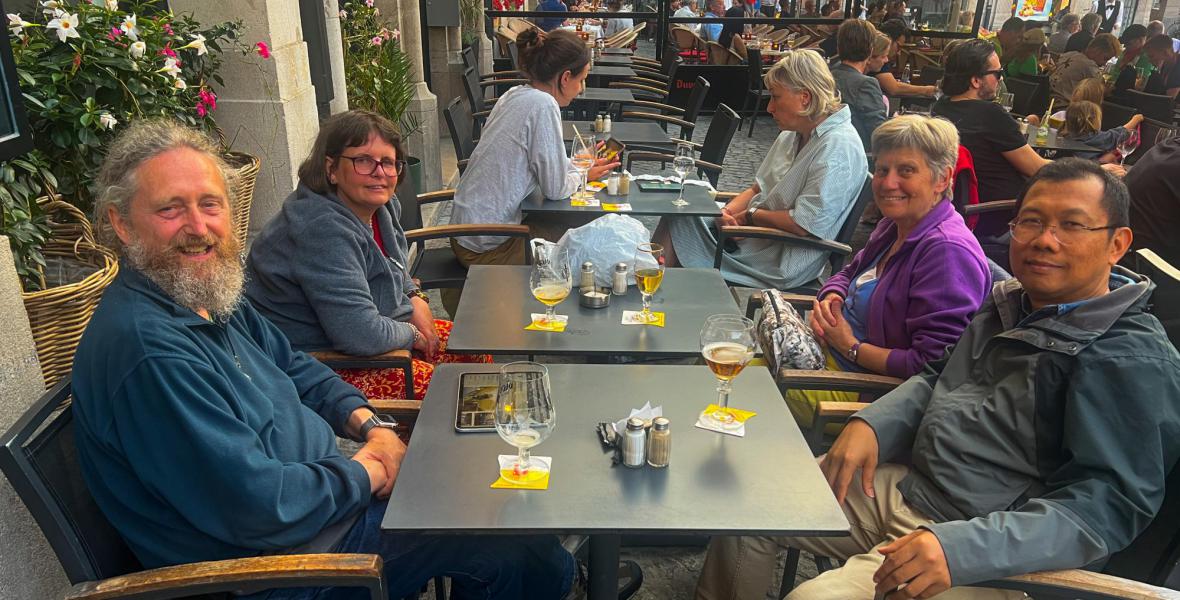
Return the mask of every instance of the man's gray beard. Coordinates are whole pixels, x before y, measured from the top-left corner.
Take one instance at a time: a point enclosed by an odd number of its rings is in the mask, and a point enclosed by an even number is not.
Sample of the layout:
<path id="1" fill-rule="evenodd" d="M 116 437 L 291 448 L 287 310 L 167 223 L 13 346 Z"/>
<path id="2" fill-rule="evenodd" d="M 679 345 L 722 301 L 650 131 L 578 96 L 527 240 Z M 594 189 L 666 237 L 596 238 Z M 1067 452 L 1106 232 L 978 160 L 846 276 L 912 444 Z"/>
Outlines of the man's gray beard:
<path id="1" fill-rule="evenodd" d="M 215 257 L 203 263 L 189 263 L 169 255 L 177 251 L 174 247 L 153 254 L 144 248 L 139 239 L 134 236 L 124 247 L 124 254 L 133 266 L 160 287 L 162 291 L 179 304 L 196 312 L 203 308 L 216 320 L 227 320 L 238 307 L 243 300 L 244 270 L 237 241 L 220 240 L 214 246 Z"/>

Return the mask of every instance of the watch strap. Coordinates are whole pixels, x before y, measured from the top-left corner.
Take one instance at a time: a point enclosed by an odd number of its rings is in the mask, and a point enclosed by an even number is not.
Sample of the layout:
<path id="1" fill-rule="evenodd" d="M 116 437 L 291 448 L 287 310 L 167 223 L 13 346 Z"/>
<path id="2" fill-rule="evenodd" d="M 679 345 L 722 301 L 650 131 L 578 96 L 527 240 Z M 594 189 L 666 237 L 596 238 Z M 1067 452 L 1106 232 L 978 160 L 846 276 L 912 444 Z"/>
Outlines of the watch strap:
<path id="1" fill-rule="evenodd" d="M 378 427 L 393 429 L 397 426 L 397 421 L 388 417 L 383 418 L 377 414 L 373 414 L 363 422 L 359 430 L 359 441 L 363 442 L 367 440 L 367 435 L 373 428 Z"/>

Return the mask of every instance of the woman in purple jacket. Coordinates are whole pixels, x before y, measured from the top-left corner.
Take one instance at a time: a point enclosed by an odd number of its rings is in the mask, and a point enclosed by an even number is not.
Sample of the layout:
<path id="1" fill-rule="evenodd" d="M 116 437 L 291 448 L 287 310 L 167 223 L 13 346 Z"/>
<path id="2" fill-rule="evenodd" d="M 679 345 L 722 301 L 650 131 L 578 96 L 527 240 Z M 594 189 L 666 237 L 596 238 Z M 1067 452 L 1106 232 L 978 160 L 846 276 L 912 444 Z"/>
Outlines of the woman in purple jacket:
<path id="1" fill-rule="evenodd" d="M 894 117 L 877 128 L 872 135 L 872 151 L 876 157 L 872 183 L 874 199 L 884 218 L 879 222 L 864 248 L 838 273 L 831 277 L 818 294 L 809 321 L 814 334 L 827 348 L 827 369 L 873 373 L 905 378 L 920 372 L 926 363 L 941 356 L 947 347 L 956 343 L 991 286 L 988 263 L 982 249 L 950 202 L 952 175 L 959 144 L 957 130 L 948 120 L 915 115 Z M 808 427 L 818 401 L 857 401 L 855 393 L 789 390 L 787 401 L 798 422 Z"/>

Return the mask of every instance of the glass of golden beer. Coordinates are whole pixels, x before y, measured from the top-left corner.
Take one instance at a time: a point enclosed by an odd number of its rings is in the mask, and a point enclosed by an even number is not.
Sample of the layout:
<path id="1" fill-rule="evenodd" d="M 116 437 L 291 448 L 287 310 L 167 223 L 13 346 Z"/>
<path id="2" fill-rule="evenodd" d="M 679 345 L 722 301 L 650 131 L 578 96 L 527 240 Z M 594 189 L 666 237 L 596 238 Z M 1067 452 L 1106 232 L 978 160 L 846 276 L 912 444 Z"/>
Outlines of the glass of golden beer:
<path id="1" fill-rule="evenodd" d="M 722 428 L 735 429 L 740 426 L 728 409 L 728 404 L 732 380 L 740 373 L 753 357 L 755 349 L 754 324 L 750 319 L 735 315 L 718 314 L 707 318 L 700 335 L 701 352 L 707 364 L 719 381 L 717 409 L 708 414 L 704 415 L 705 419 Z"/>
<path id="2" fill-rule="evenodd" d="M 546 306 L 546 313 L 538 323 L 543 325 L 552 323 L 556 320 L 555 307 L 569 295 L 572 287 L 572 275 L 567 251 L 563 248 L 553 244 L 533 246 L 534 260 L 530 274 L 530 288 L 535 298 Z"/>
<path id="3" fill-rule="evenodd" d="M 642 295 L 643 308 L 640 318 L 646 323 L 652 322 L 657 318 L 652 313 L 650 309 L 651 300 L 662 282 L 665 270 L 665 259 L 663 245 L 652 243 L 638 244 L 633 263 L 633 270 L 637 285 Z"/>

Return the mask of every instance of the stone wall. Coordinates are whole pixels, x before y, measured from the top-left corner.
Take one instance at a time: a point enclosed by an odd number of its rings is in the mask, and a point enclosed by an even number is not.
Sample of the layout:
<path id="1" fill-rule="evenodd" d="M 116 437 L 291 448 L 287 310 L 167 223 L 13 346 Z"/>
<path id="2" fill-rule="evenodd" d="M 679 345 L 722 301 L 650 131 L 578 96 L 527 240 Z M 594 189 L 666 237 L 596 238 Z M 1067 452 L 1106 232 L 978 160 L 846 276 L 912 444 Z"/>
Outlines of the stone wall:
<path id="1" fill-rule="evenodd" d="M 56 558 L 33 520 L 6 479 L 0 476 L 0 539 L 5 547 L 0 552 L 0 599 L 13 600 L 60 598 L 68 584 Z M 8 239 L 0 235 L 0 315 L 4 315 L 4 327 L 0 327 L 0 431 L 6 431 L 44 391 L 43 381 L 36 356 L 31 332 L 20 294 L 21 288 L 15 269 Z"/>

